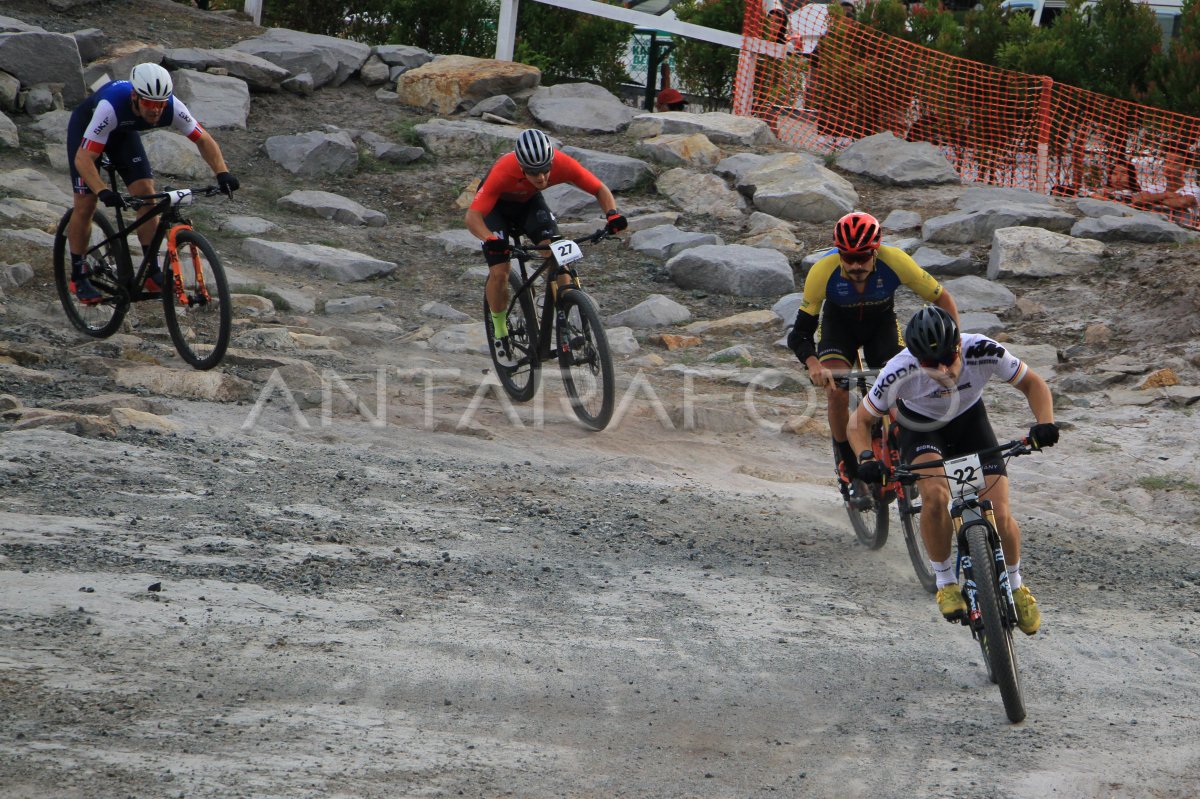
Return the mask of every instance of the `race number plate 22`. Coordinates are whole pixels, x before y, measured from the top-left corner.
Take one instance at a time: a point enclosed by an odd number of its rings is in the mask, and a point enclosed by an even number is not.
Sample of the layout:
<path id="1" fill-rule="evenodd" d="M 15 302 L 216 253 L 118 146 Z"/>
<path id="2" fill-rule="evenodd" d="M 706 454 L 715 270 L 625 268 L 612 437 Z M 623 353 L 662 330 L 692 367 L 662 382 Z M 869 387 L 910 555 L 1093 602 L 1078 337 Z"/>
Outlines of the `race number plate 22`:
<path id="1" fill-rule="evenodd" d="M 952 480 L 951 491 L 969 486 L 980 492 L 985 486 L 983 470 L 978 454 L 973 454 L 963 457 L 944 461 L 944 472 Z"/>
<path id="2" fill-rule="evenodd" d="M 560 266 L 565 266 L 582 258 L 583 256 L 582 252 L 578 245 L 572 240 L 563 239 L 551 243 L 551 249 L 555 259 Z"/>

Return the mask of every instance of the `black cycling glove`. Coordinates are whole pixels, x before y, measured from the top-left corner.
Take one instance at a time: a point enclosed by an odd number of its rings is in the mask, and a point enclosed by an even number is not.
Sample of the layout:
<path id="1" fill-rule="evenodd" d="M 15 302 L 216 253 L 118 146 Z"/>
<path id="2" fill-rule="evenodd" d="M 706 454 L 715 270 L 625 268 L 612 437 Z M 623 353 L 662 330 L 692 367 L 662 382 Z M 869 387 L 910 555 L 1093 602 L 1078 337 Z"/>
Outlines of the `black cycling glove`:
<path id="1" fill-rule="evenodd" d="M 627 219 L 615 209 L 613 209 L 606 213 L 606 231 L 611 234 L 626 230 L 628 227 Z"/>
<path id="2" fill-rule="evenodd" d="M 881 461 L 874 459 L 859 462 L 857 469 L 857 478 L 868 484 L 882 483 L 884 479 L 885 467 Z"/>
<path id="3" fill-rule="evenodd" d="M 1053 423 L 1038 423 L 1031 426 L 1029 433 L 1029 442 L 1031 447 L 1035 450 L 1051 447 L 1057 443 L 1059 439 L 1059 429 L 1057 425 Z"/>
<path id="4" fill-rule="evenodd" d="M 99 191 L 97 195 L 98 200 L 103 203 L 106 207 L 123 209 L 129 207 L 124 199 L 116 192 L 108 188 Z"/>
<path id="5" fill-rule="evenodd" d="M 240 188 L 240 183 L 237 178 L 227 171 L 216 174 L 217 181 L 221 192 L 231 197 L 233 192 Z"/>

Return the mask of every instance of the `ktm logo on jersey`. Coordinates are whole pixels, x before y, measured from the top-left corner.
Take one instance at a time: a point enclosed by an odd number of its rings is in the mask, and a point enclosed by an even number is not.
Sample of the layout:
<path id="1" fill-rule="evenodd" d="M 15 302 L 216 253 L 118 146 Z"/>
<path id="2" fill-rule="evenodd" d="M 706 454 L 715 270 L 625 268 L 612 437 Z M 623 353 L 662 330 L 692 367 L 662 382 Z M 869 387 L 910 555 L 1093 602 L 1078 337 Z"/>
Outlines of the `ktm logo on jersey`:
<path id="1" fill-rule="evenodd" d="M 976 359 L 993 357 L 998 358 L 1005 356 L 1005 349 L 993 341 L 979 341 L 970 347 L 965 353 L 964 357 L 968 359 Z"/>

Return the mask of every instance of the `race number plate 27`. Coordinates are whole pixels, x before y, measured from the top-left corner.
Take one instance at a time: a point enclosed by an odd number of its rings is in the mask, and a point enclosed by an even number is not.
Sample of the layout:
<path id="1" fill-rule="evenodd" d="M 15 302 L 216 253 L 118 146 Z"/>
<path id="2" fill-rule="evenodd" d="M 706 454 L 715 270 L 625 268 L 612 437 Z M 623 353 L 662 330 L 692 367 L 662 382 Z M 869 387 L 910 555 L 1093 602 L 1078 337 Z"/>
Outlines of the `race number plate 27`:
<path id="1" fill-rule="evenodd" d="M 943 468 L 946 475 L 951 481 L 951 491 L 957 493 L 956 489 L 962 489 L 969 486 L 977 491 L 982 491 L 985 486 L 983 470 L 978 454 L 972 454 L 963 457 L 945 461 Z"/>
<path id="2" fill-rule="evenodd" d="M 576 261 L 581 259 L 583 256 L 582 252 L 578 245 L 572 240 L 563 239 L 554 242 L 550 245 L 554 258 L 560 266 L 565 266 Z"/>

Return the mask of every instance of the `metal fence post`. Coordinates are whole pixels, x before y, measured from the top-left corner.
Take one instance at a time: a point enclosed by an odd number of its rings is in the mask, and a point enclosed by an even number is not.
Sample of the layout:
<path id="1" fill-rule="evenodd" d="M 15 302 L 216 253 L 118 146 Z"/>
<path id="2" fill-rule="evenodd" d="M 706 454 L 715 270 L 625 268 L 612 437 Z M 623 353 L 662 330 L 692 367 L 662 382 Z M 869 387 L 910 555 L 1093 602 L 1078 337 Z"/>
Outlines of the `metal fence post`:
<path id="1" fill-rule="evenodd" d="M 495 60 L 512 61 L 514 53 L 515 31 L 518 9 L 518 0 L 500 0 L 500 10 L 497 31 L 497 38 L 495 56 Z"/>

